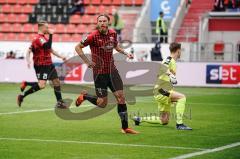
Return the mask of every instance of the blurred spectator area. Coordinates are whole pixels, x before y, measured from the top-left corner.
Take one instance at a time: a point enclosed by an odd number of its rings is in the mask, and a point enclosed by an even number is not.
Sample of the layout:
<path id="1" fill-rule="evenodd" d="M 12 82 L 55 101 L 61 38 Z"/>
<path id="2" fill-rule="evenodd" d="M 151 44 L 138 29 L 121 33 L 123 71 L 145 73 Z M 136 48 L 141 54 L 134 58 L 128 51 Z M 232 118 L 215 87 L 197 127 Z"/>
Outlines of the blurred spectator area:
<path id="1" fill-rule="evenodd" d="M 134 14 L 122 11 L 122 17 L 125 22 L 126 26 L 126 30 L 123 31 L 123 38 L 130 40 L 133 37 L 128 35 L 131 33 L 135 23 L 137 19 L 137 12 L 142 8 L 140 7 L 144 4 L 144 0 L 84 0 L 85 14 L 81 15 L 77 13 L 73 15 L 70 15 L 70 10 L 73 6 L 73 0 L 0 0 L 0 41 L 27 41 L 31 40 L 37 31 L 37 21 L 41 19 L 46 20 L 50 22 L 50 26 L 54 28 L 56 33 L 54 36 L 54 41 L 79 41 L 83 35 L 88 33 L 94 29 L 96 24 L 96 16 L 100 13 L 105 13 L 109 14 L 112 19 L 112 9 L 125 10 L 135 10 Z"/>

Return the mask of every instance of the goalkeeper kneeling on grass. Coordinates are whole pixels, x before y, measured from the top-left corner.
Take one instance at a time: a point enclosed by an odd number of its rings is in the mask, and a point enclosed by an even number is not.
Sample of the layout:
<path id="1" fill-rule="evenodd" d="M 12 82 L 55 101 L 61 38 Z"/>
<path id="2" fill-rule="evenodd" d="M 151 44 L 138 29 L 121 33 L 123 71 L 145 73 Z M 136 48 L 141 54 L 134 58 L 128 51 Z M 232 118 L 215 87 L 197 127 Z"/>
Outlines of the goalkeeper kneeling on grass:
<path id="1" fill-rule="evenodd" d="M 177 43 L 171 43 L 169 48 L 171 53 L 169 57 L 168 57 L 164 60 L 163 61 L 161 66 L 156 84 L 154 88 L 154 99 L 157 101 L 160 114 L 160 116 L 158 116 L 140 117 L 136 116 L 132 119 L 135 121 L 135 125 L 139 125 L 141 122 L 154 123 L 154 124 L 159 123 L 163 125 L 167 125 L 169 121 L 170 115 L 170 110 L 172 103 L 176 102 L 176 129 L 181 130 L 191 130 L 193 129 L 183 124 L 183 117 L 185 108 L 186 98 L 184 94 L 177 92 L 173 90 L 173 85 L 178 83 L 177 82 L 175 75 L 176 75 L 176 60 L 180 58 L 181 54 L 181 44 Z"/>

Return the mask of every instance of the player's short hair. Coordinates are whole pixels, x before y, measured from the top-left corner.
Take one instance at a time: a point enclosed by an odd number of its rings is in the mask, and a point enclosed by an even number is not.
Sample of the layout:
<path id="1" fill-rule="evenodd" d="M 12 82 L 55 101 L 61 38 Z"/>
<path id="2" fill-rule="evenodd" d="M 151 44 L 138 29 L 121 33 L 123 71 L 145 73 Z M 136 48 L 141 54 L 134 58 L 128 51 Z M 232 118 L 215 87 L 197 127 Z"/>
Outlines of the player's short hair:
<path id="1" fill-rule="evenodd" d="M 97 22 L 98 20 L 101 16 L 107 17 L 105 18 L 109 19 L 107 20 L 110 21 L 110 17 L 106 14 L 100 14 L 97 18 Z"/>
<path id="2" fill-rule="evenodd" d="M 178 49 L 181 49 L 181 44 L 179 43 L 174 42 L 170 44 L 169 49 L 171 53 L 175 53 Z"/>
<path id="3" fill-rule="evenodd" d="M 42 27 L 43 25 L 47 24 L 47 21 L 43 20 L 42 20 L 38 22 L 38 27 Z"/>

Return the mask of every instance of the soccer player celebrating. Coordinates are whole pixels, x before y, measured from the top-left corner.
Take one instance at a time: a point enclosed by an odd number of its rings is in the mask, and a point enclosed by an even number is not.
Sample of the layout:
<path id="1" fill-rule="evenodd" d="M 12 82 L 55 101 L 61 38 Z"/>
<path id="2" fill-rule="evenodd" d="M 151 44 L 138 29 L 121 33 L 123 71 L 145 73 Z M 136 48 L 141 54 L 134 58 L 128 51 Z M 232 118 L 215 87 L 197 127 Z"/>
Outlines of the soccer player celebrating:
<path id="1" fill-rule="evenodd" d="M 115 31 L 108 28 L 110 21 L 109 15 L 102 14 L 97 17 L 97 29 L 90 34 L 77 45 L 75 49 L 78 54 L 82 59 L 88 66 L 88 67 L 93 69 L 94 82 L 95 86 L 96 94 L 98 96 L 87 94 L 87 92 L 82 92 L 76 101 L 76 106 L 79 106 L 85 99 L 97 106 L 102 108 L 106 107 L 108 98 L 107 97 L 108 92 L 107 89 L 110 88 L 114 95 L 117 101 L 118 106 L 117 107 L 118 113 L 120 117 L 122 125 L 122 133 L 137 134 L 137 132 L 128 127 L 128 120 L 127 107 L 123 90 L 123 84 L 122 80 L 114 63 L 113 54 L 113 49 L 120 53 L 126 55 L 129 59 L 134 57 L 130 54 L 126 53 L 123 49 L 119 47 L 117 39 L 117 35 Z M 92 61 L 89 60 L 85 55 L 82 49 L 83 47 L 90 45 L 91 52 L 92 56 Z"/>
<path id="2" fill-rule="evenodd" d="M 141 123 L 139 122 L 155 123 L 159 123 L 163 125 L 167 125 L 169 121 L 171 104 L 176 101 L 176 128 L 179 130 L 191 130 L 193 129 L 183 124 L 183 117 L 185 108 L 186 98 L 184 94 L 177 92 L 173 90 L 173 84 L 176 84 L 177 82 L 175 75 L 176 75 L 176 60 L 180 58 L 181 54 L 181 44 L 177 43 L 171 43 L 169 48 L 171 53 L 170 56 L 163 60 L 162 64 L 164 64 L 165 68 L 163 68 L 158 72 L 160 72 L 158 77 L 157 82 L 154 88 L 154 97 L 158 104 L 158 108 L 160 112 L 160 118 L 159 116 L 139 117 L 134 117 L 133 120 L 135 121 L 135 125 L 139 125 Z"/>
<path id="3" fill-rule="evenodd" d="M 24 93 L 17 96 L 17 103 L 20 108 L 24 98 L 30 94 L 31 94 L 45 88 L 47 80 L 51 80 L 53 84 L 54 88 L 54 92 L 57 100 L 56 108 L 67 108 L 67 106 L 63 101 L 61 93 L 60 82 L 55 68 L 52 62 L 51 55 L 51 53 L 58 57 L 64 59 L 62 60 L 66 60 L 66 58 L 61 56 L 55 51 L 51 49 L 52 45 L 52 38 L 53 30 L 52 30 L 48 28 L 48 24 L 46 21 L 42 21 L 38 23 L 38 33 L 34 38 L 26 56 L 28 64 L 28 67 L 30 67 L 30 57 L 31 51 L 33 54 L 34 67 L 38 81 L 39 82 L 25 82 L 27 81 L 22 82 L 20 89 Z M 24 91 L 27 86 L 31 86 L 28 90 L 24 92 Z M 49 34 L 49 39 L 44 35 Z"/>

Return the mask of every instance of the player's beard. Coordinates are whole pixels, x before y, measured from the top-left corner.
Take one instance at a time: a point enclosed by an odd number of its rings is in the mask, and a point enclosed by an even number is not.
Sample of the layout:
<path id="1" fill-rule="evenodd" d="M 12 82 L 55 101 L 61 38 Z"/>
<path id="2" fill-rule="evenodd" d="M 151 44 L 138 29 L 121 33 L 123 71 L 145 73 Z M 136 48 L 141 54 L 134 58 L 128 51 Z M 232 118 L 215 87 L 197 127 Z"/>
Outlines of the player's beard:
<path id="1" fill-rule="evenodd" d="M 104 28 L 101 26 L 99 26 L 99 30 L 101 34 L 106 34 L 108 30 L 108 26 L 104 27 Z"/>

